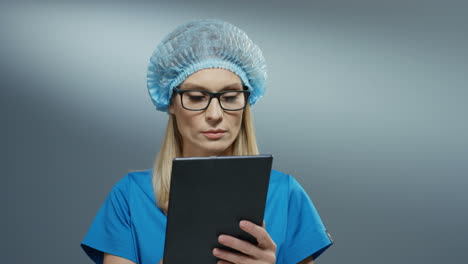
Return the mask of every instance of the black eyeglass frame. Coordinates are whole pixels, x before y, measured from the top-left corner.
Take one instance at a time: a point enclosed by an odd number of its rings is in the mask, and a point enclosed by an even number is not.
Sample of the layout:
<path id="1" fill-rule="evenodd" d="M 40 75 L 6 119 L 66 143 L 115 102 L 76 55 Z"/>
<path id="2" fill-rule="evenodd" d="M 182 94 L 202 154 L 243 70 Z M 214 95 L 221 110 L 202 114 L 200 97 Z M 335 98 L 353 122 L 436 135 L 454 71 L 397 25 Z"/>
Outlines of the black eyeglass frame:
<path id="1" fill-rule="evenodd" d="M 250 90 L 249 92 L 247 86 L 243 86 L 243 90 L 232 90 L 219 92 L 215 93 L 202 90 L 182 90 L 178 89 L 178 87 L 173 88 L 174 92 L 180 95 L 181 105 L 182 105 L 184 109 L 192 111 L 201 111 L 206 110 L 209 106 L 211 102 L 213 97 L 218 99 L 218 102 L 221 108 L 226 111 L 238 111 L 244 109 L 247 105 L 250 94 Z M 193 109 L 185 107 L 183 103 L 182 97 L 184 92 L 200 92 L 208 94 L 210 97 L 208 103 L 206 107 L 201 109 Z M 232 92 L 240 92 L 245 94 L 244 101 L 245 99 L 244 105 L 242 108 L 234 109 L 227 109 L 223 107 L 220 98 L 223 94 L 227 93 L 231 93 Z"/>

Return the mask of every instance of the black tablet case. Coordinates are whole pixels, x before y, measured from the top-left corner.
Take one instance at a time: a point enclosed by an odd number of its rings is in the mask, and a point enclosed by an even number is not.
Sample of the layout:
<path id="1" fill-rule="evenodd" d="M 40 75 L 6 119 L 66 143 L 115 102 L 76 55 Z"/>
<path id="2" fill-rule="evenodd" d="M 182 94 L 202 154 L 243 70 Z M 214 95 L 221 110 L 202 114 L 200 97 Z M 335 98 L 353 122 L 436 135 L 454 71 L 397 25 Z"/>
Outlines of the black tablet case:
<path id="1" fill-rule="evenodd" d="M 228 234 L 256 244 L 256 239 L 239 228 L 239 220 L 248 220 L 258 225 L 262 226 L 272 163 L 272 155 L 260 155 L 256 156 L 232 156 L 181 158 L 174 159 L 172 171 L 163 263 L 168 264 L 197 263 L 209 264 L 216 263 L 217 259 L 212 253 L 213 248 L 217 247 L 231 250 L 217 243 L 217 239 L 220 234 Z"/>

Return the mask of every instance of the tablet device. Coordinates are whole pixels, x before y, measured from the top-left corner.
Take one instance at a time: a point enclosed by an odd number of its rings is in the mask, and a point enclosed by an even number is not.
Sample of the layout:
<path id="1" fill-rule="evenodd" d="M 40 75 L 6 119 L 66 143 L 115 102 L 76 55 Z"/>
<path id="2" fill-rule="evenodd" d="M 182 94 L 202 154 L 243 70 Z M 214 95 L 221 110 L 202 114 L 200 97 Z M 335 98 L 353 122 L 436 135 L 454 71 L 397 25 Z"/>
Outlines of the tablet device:
<path id="1" fill-rule="evenodd" d="M 240 229 L 239 224 L 240 220 L 248 220 L 258 225 L 262 226 L 272 163 L 272 155 L 259 155 L 255 156 L 230 156 L 179 158 L 173 160 L 166 231 L 163 264 L 195 263 L 214 264 L 219 260 L 211 253 L 215 247 L 236 251 L 223 246 L 217 242 L 218 236 L 224 233 L 257 244 L 254 237 Z"/>

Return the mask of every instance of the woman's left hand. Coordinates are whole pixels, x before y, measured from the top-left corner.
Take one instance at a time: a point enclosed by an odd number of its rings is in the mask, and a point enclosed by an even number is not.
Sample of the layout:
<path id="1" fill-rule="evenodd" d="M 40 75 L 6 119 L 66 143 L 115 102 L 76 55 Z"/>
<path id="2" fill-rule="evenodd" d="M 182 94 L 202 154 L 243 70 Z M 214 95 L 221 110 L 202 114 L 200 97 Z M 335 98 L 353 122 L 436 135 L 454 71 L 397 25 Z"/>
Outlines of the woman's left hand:
<path id="1" fill-rule="evenodd" d="M 213 249 L 213 255 L 220 259 L 217 264 L 228 264 L 232 263 L 237 264 L 254 264 L 267 263 L 272 264 L 276 263 L 276 245 L 266 230 L 264 220 L 262 226 L 259 226 L 247 220 L 242 220 L 240 223 L 240 228 L 255 237 L 258 241 L 258 245 L 254 245 L 246 241 L 227 235 L 220 235 L 218 238 L 219 243 L 226 246 L 244 253 L 245 255 L 235 253 L 217 248 Z"/>

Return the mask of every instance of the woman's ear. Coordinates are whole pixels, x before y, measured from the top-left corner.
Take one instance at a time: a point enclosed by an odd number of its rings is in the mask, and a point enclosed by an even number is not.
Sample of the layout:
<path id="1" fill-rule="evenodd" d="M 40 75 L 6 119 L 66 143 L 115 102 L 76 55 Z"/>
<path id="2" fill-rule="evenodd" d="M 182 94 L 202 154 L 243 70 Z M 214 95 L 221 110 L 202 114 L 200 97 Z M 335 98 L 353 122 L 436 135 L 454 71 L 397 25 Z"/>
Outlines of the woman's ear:
<path id="1" fill-rule="evenodd" d="M 174 105 L 171 101 L 171 103 L 168 107 L 168 111 L 170 114 L 174 114 Z"/>
<path id="2" fill-rule="evenodd" d="M 174 97 L 172 97 L 169 102 L 168 111 L 170 114 L 174 114 L 175 109 L 173 108 L 175 107 L 174 104 Z"/>

